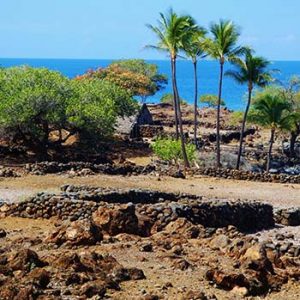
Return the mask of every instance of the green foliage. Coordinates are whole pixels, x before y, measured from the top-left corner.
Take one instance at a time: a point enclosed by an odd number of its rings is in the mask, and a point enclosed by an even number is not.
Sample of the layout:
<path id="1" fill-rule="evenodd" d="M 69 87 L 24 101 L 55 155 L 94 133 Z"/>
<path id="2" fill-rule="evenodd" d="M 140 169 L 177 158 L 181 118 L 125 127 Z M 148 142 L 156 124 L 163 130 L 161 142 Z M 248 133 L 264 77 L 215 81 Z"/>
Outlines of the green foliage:
<path id="1" fill-rule="evenodd" d="M 179 140 L 167 139 L 157 139 L 151 146 L 151 147 L 156 155 L 161 159 L 169 162 L 169 163 L 173 162 L 177 163 L 183 160 L 182 150 L 181 148 L 181 144 Z M 186 150 L 189 162 L 195 159 L 196 151 L 196 146 L 192 144 L 186 144 Z"/>
<path id="2" fill-rule="evenodd" d="M 244 48 L 245 54 L 244 60 L 237 57 L 232 59 L 232 61 L 236 68 L 235 70 L 229 70 L 224 74 L 234 79 L 237 83 L 242 84 L 248 84 L 248 88 L 254 89 L 253 88 L 255 84 L 260 87 L 264 87 L 273 80 L 271 73 L 266 69 L 270 65 L 269 61 L 262 57 L 256 56 L 253 55 L 253 51 L 249 48 Z"/>
<path id="3" fill-rule="evenodd" d="M 122 69 L 133 72 L 133 73 L 140 74 L 150 79 L 151 83 L 152 83 L 149 89 L 148 93 L 149 95 L 153 95 L 157 92 L 163 89 L 168 82 L 168 79 L 166 75 L 162 74 L 159 73 L 158 67 L 156 64 L 152 64 L 148 63 L 144 60 L 140 59 L 130 59 L 128 60 L 120 60 L 113 63 L 112 64 L 113 66 L 117 66 L 121 68 Z"/>
<path id="4" fill-rule="evenodd" d="M 45 69 L 39 69 L 27 67 L 15 67 L 17 68 L 0 69 L 0 129 L 2 133 L 18 142 L 23 142 L 29 146 L 38 146 L 45 149 L 53 143 L 50 139 L 50 133 L 55 130 L 67 130 L 70 134 L 81 133 L 79 134 L 87 133 L 99 138 L 112 134 L 117 116 L 131 115 L 135 110 L 138 104 L 124 90 L 108 82 L 97 80 L 71 80 L 63 76 L 59 73 Z M 63 142 L 62 137 L 60 137 L 59 143 Z"/>
<path id="5" fill-rule="evenodd" d="M 162 103 L 166 103 L 173 104 L 174 100 L 174 97 L 172 93 L 169 93 L 165 94 L 161 97 L 160 102 Z M 184 105 L 187 104 L 187 101 L 182 98 L 180 98 L 180 103 Z"/>
<path id="6" fill-rule="evenodd" d="M 198 30 L 199 28 L 195 21 L 190 16 L 186 15 L 179 15 L 171 9 L 166 15 L 160 13 L 160 18 L 158 21 L 158 26 L 154 26 L 149 24 L 146 26 L 155 34 L 158 39 L 158 43 L 155 45 L 150 45 L 145 47 L 155 49 L 159 51 L 168 53 L 174 60 L 177 56 L 179 51 L 184 49 L 190 39 L 192 33 Z"/>
<path id="7" fill-rule="evenodd" d="M 240 35 L 239 29 L 233 22 L 226 20 L 220 20 L 219 23 L 212 23 L 210 27 L 210 31 L 213 37 L 206 39 L 204 44 L 206 52 L 214 59 L 218 59 L 223 64 L 226 59 L 230 61 L 238 56 L 243 52 L 243 48 L 237 46 L 238 39 Z"/>
<path id="8" fill-rule="evenodd" d="M 157 65 L 153 64 L 149 64 L 143 60 L 135 59 L 130 60 L 122 60 L 114 62 L 106 68 L 99 68 L 96 70 L 89 70 L 86 74 L 77 77 L 78 80 L 85 79 L 98 79 L 107 81 L 116 85 L 120 87 L 133 96 L 141 97 L 143 103 L 145 102 L 147 97 L 153 95 L 158 91 L 164 88 L 168 81 L 166 76 L 159 73 Z"/>
<path id="9" fill-rule="evenodd" d="M 114 100 L 113 90 L 109 91 L 110 84 L 96 80 L 89 80 L 85 79 L 80 81 L 72 81 L 73 93 L 73 97 L 69 100 L 66 114 L 69 122 L 72 128 L 76 128 L 88 135 L 97 135 L 103 137 L 111 135 L 113 132 L 117 114 L 116 106 Z"/>
<path id="10" fill-rule="evenodd" d="M 47 141 L 50 127 L 55 130 L 65 125 L 66 121 L 65 111 L 68 99 L 72 96 L 72 91 L 70 87 L 68 79 L 56 72 L 45 69 L 35 69 L 27 67 L 15 67 L 17 68 L 3 69 L 0 72 L 0 128 L 7 134 L 12 133 L 24 138 L 27 138 L 29 142 Z"/>
<path id="11" fill-rule="evenodd" d="M 200 103 L 202 103 L 210 107 L 216 108 L 218 104 L 218 96 L 210 94 L 205 94 L 200 97 Z M 222 98 L 221 100 L 221 106 L 225 106 L 226 104 L 224 100 Z"/>
<path id="12" fill-rule="evenodd" d="M 234 126 L 238 126 L 242 123 L 244 114 L 242 111 L 235 111 L 231 113 L 230 117 L 229 124 Z"/>
<path id="13" fill-rule="evenodd" d="M 291 130 L 293 122 L 296 116 L 290 112 L 291 107 L 289 103 L 282 97 L 278 95 L 270 94 L 266 94 L 257 98 L 253 105 L 248 117 L 250 121 L 254 123 L 262 126 L 266 128 L 274 129 L 274 130 L 278 129 L 283 130 Z M 263 92 L 266 93 L 266 91 Z"/>

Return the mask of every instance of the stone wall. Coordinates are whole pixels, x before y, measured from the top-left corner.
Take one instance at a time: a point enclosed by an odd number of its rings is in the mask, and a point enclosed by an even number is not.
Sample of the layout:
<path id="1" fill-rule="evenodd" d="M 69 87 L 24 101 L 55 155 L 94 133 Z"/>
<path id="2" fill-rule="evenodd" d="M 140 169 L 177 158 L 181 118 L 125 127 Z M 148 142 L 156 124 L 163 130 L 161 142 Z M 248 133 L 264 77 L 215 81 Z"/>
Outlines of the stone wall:
<path id="1" fill-rule="evenodd" d="M 61 193 L 57 195 L 52 194 L 42 193 L 30 198 L 23 202 L 15 204 L 2 204 L 0 211 L 2 216 L 15 216 L 27 218 L 47 218 L 56 217 L 63 220 L 68 219 L 72 221 L 91 218 L 92 214 L 101 208 L 105 208 L 109 210 L 118 210 L 122 203 L 127 203 L 131 200 L 128 205 L 134 206 L 133 212 L 142 219 L 146 220 L 152 231 L 160 231 L 171 222 L 175 221 L 179 218 L 184 218 L 196 225 L 200 224 L 206 227 L 218 228 L 233 225 L 242 231 L 255 231 L 274 226 L 273 214 L 273 210 L 272 206 L 255 202 L 230 202 L 222 200 L 207 200 L 197 196 L 163 193 L 154 191 L 132 190 L 103 190 L 95 188 L 84 187 L 64 186 Z"/>
<path id="2" fill-rule="evenodd" d="M 243 180 L 263 182 L 268 182 L 287 183 L 300 184 L 300 175 L 275 174 L 266 173 L 266 172 L 259 173 L 257 172 L 243 171 L 231 169 L 204 168 L 197 169 L 193 169 L 192 172 L 193 175 L 202 175 L 227 179 Z"/>

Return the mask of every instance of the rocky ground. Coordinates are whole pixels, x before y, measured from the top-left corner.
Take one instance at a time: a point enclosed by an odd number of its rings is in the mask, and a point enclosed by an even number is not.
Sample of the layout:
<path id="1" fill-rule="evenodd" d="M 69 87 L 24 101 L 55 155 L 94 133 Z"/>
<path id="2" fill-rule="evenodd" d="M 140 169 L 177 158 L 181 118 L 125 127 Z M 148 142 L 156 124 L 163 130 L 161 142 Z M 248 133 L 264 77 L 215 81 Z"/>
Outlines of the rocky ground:
<path id="1" fill-rule="evenodd" d="M 138 299 L 142 300 L 167 299 L 203 299 L 258 299 L 293 300 L 300 299 L 300 177 L 260 174 L 243 171 L 239 174 L 228 169 L 218 170 L 209 168 L 192 170 L 186 174 L 164 164 L 156 164 L 148 144 L 140 141 L 135 143 L 119 140 L 106 147 L 113 150 L 108 157 L 96 156 L 85 156 L 81 151 L 73 153 L 72 147 L 66 149 L 66 161 L 60 152 L 56 158 L 58 162 L 34 164 L 35 155 L 20 157 L 19 148 L 7 154 L 1 147 L 4 168 L 0 168 L 0 299 L 14 300 L 51 299 L 71 300 L 76 299 Z M 215 115 L 213 108 L 200 111 L 200 131 L 205 145 L 199 157 L 208 164 L 214 149 Z M 266 130 L 256 129 L 246 137 L 246 156 L 250 163 L 264 163 L 269 134 Z M 143 128 L 147 141 L 151 141 L 151 133 L 162 130 L 168 135 L 174 134 L 173 113 L 171 107 L 154 107 L 149 108 L 154 117 L 155 128 Z M 222 156 L 236 152 L 236 138 L 239 126 L 231 123 L 231 112 L 224 109 L 222 113 Z M 191 106 L 183 106 L 184 130 L 192 137 L 193 130 Z M 280 139 L 276 139 L 274 155 L 282 155 Z M 65 162 L 74 159 L 78 162 Z"/>
<path id="2" fill-rule="evenodd" d="M 3 179 L 0 183 L 1 198 L 11 198 L 13 203 L 21 201 L 19 205 L 9 203 L 1 206 L 0 233 L 0 299 L 244 299 L 298 299 L 300 295 L 299 282 L 300 249 L 299 226 L 287 226 L 283 211 L 277 214 L 277 210 L 300 206 L 299 185 L 234 181 L 221 179 L 201 178 L 174 179 L 169 177 L 137 176 L 91 176 L 70 178 L 64 174 Z M 55 216 L 51 217 L 53 200 L 55 204 Z M 88 209 L 82 209 L 86 205 L 93 207 L 87 215 Z M 43 191 L 33 198 L 27 196 Z M 248 234 L 244 229 L 253 229 Z M 274 225 L 274 219 L 281 223 Z M 246 189 L 240 188 L 241 182 Z"/>

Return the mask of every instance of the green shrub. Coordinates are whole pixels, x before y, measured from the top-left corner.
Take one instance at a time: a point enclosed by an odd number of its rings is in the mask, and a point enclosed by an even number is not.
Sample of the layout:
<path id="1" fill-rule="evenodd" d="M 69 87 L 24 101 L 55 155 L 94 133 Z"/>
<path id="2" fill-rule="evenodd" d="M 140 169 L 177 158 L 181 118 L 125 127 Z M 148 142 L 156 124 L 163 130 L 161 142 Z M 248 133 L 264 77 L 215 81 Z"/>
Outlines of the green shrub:
<path id="1" fill-rule="evenodd" d="M 161 159 L 169 162 L 170 163 L 175 162 L 176 164 L 182 161 L 183 159 L 181 147 L 181 143 L 179 140 L 167 139 L 157 139 L 151 146 L 151 147 L 156 155 Z M 196 153 L 196 149 L 195 145 L 191 144 L 186 144 L 186 150 L 189 161 L 193 161 L 195 158 Z"/>
<path id="2" fill-rule="evenodd" d="M 205 94 L 200 97 L 200 103 L 202 103 L 208 106 L 208 107 L 212 107 L 216 108 L 218 103 L 218 96 L 210 94 Z M 224 100 L 222 98 L 221 100 L 221 106 L 225 106 L 226 105 Z"/>
<path id="3" fill-rule="evenodd" d="M 25 144 L 30 147 L 39 148 L 44 151 L 53 144 L 62 144 L 65 140 L 60 133 L 58 140 L 50 140 L 50 133 L 54 131 L 62 132 L 64 130 L 70 133 L 69 135 L 78 133 L 82 135 L 86 133 L 96 139 L 108 136 L 113 133 L 117 116 L 128 116 L 134 113 L 137 107 L 137 103 L 126 91 L 107 81 L 86 79 L 80 80 L 70 80 L 57 72 L 42 68 L 19 67 L 0 69 L 0 132 L 2 137 L 8 138 L 12 141 Z"/>
<path id="4" fill-rule="evenodd" d="M 240 125 L 242 123 L 244 114 L 242 111 L 235 111 L 231 113 L 229 121 L 229 125 L 236 126 Z"/>
<path id="5" fill-rule="evenodd" d="M 162 103 L 166 103 L 173 104 L 174 100 L 173 101 L 174 97 L 172 93 L 168 93 L 166 94 L 165 94 L 161 97 L 160 102 Z M 187 104 L 187 101 L 182 98 L 180 98 L 180 103 L 184 105 Z"/>

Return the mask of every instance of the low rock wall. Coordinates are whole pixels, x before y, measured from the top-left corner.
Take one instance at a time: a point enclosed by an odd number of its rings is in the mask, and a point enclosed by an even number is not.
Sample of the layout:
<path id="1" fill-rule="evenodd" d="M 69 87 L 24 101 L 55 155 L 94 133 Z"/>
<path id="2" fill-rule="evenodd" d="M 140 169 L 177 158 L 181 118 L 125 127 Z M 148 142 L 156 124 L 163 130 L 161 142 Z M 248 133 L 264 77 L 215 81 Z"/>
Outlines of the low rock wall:
<path id="1" fill-rule="evenodd" d="M 275 212 L 275 219 L 277 223 L 287 226 L 300 226 L 300 207 L 296 208 L 282 209 Z"/>
<path id="2" fill-rule="evenodd" d="M 100 208 L 117 209 L 124 202 L 127 196 L 136 203 L 129 205 L 134 205 L 136 214 L 147 219 L 147 222 L 156 228 L 156 231 L 160 231 L 171 222 L 183 217 L 194 224 L 200 224 L 206 227 L 218 228 L 233 225 L 242 231 L 255 231 L 274 226 L 273 214 L 273 210 L 272 206 L 255 202 L 229 202 L 221 200 L 208 200 L 195 196 L 190 198 L 186 195 L 181 196 L 150 191 L 147 193 L 135 190 L 127 190 L 122 192 L 119 197 L 116 196 L 117 191 L 113 189 L 110 193 L 92 192 L 84 193 L 82 188 L 72 188 L 63 186 L 63 193 L 58 195 L 41 193 L 20 203 L 8 205 L 4 203 L 0 208 L 1 216 L 15 216 L 27 218 L 47 218 L 56 217 L 63 220 L 68 219 L 72 221 L 90 218 L 94 212 Z M 108 202 L 104 201 L 107 195 Z M 151 204 L 146 202 L 151 200 Z"/>
<path id="3" fill-rule="evenodd" d="M 287 183 L 300 184 L 300 175 L 275 174 L 265 173 L 267 172 L 259 173 L 257 172 L 243 171 L 231 169 L 204 168 L 203 168 L 198 169 L 193 169 L 192 174 L 195 175 L 203 175 L 213 177 L 217 177 L 227 179 L 243 180 L 263 182 L 268 182 Z"/>

